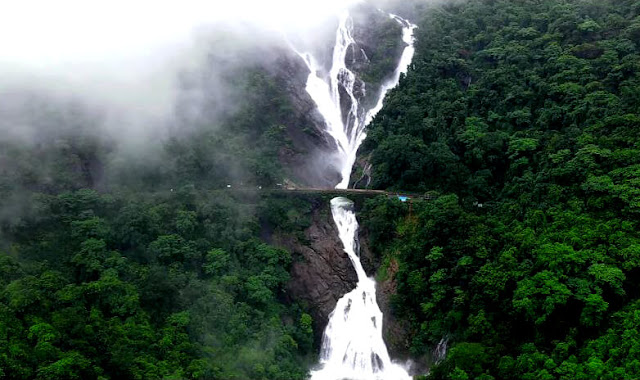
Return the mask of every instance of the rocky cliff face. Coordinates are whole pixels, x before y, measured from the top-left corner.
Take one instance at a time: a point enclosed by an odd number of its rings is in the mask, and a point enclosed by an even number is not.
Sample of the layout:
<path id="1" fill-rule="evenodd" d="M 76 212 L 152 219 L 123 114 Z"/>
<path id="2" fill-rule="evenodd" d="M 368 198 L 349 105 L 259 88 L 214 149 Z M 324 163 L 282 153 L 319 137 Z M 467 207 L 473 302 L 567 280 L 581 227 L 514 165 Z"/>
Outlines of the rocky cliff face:
<path id="1" fill-rule="evenodd" d="M 329 158 L 337 148 L 335 141 L 326 131 L 325 121 L 318 111 L 315 103 L 308 94 L 305 89 L 309 71 L 307 67 L 300 57 L 289 49 L 283 47 L 280 51 L 276 62 L 266 67 L 289 95 L 291 108 L 290 117 L 282 121 L 283 125 L 286 129 L 286 135 L 290 143 L 288 147 L 279 151 L 279 158 L 283 166 L 288 169 L 292 182 L 304 187 L 327 188 L 333 187 L 340 179 L 340 174 L 334 163 Z"/>
<path id="2" fill-rule="evenodd" d="M 391 262 L 388 268 L 387 278 L 378 283 L 377 294 L 377 300 L 381 309 L 384 314 L 383 324 L 384 330 L 383 335 L 391 355 L 396 359 L 405 360 L 410 359 L 409 346 L 409 329 L 410 325 L 408 321 L 394 314 L 391 305 L 391 298 L 396 292 L 396 284 L 394 278 L 397 271 L 397 263 Z"/>
<path id="3" fill-rule="evenodd" d="M 376 295 L 378 304 L 383 314 L 383 336 L 391 357 L 395 360 L 406 361 L 412 357 L 409 351 L 410 342 L 409 339 L 409 331 L 410 325 L 408 321 L 395 313 L 392 306 L 391 301 L 392 296 L 396 293 L 396 288 L 395 275 L 398 269 L 396 262 L 392 262 L 388 265 L 385 278 L 377 281 Z M 376 276 L 381 264 L 380 258 L 374 255 L 369 243 L 367 229 L 360 228 L 359 237 L 361 253 L 361 261 L 365 270 L 369 276 Z"/>
<path id="4" fill-rule="evenodd" d="M 291 251 L 294 258 L 287 292 L 291 300 L 305 304 L 313 317 L 316 340 L 319 344 L 330 314 L 342 296 L 355 288 L 357 277 L 349 258 L 344 251 L 332 218 L 328 200 L 320 200 L 313 205 L 311 225 L 300 236 L 279 231 L 270 237 L 271 243 Z M 293 148 L 280 153 L 281 160 L 291 169 L 296 181 L 302 185 L 318 187 L 332 187 L 341 180 L 330 159 L 332 151 L 336 149 L 335 143 L 325 130 L 325 123 L 305 89 L 309 72 L 302 60 L 292 52 L 282 51 L 272 73 L 288 90 L 294 110 L 291 120 L 287 121 L 287 135 L 292 141 Z M 391 75 L 397 66 L 405 46 L 401 39 L 402 27 L 387 15 L 368 5 L 364 5 L 352 10 L 354 43 L 350 48 L 346 58 L 347 66 L 358 76 L 354 90 L 363 112 L 374 105 L 377 100 L 381 83 Z M 385 316 L 384 327 L 392 357 L 407 357 L 406 325 L 392 316 L 389 300 L 395 289 L 391 280 L 379 285 L 378 301 Z M 365 231 L 360 238 L 360 253 L 363 266 L 368 275 L 374 276 L 381 263 L 371 254 Z M 325 53 L 327 72 L 330 65 L 331 50 L 335 41 L 327 39 Z M 350 105 L 346 93 L 341 93 L 343 115 L 347 115 Z"/>
<path id="5" fill-rule="evenodd" d="M 287 288 L 288 294 L 292 299 L 307 305 L 314 319 L 314 330 L 318 343 L 327 324 L 329 315 L 335 307 L 338 300 L 345 294 L 354 289 L 357 282 L 357 275 L 347 255 L 344 251 L 331 215 L 328 202 L 314 204 L 311 226 L 304 231 L 304 239 L 289 235 L 277 234 L 273 237 L 273 243 L 292 252 L 294 260 L 291 271 L 291 280 Z"/>
<path id="6" fill-rule="evenodd" d="M 382 83 L 392 75 L 400 60 L 405 44 L 402 40 L 402 27 L 387 14 L 367 4 L 362 4 L 352 9 L 353 27 L 353 36 L 356 43 L 350 51 L 346 59 L 349 69 L 356 73 L 361 80 L 366 84 L 361 103 L 367 108 L 374 106 L 379 94 Z"/>
<path id="7" fill-rule="evenodd" d="M 332 217 L 328 200 L 320 198 L 312 201 L 311 225 L 298 235 L 277 232 L 269 238 L 270 242 L 292 252 L 294 260 L 291 270 L 291 280 L 287 288 L 287 294 L 291 301 L 297 301 L 307 306 L 314 320 L 314 332 L 317 345 L 321 342 L 322 334 L 328 322 L 329 316 L 342 296 L 355 288 L 357 281 L 357 276 L 338 236 L 338 232 Z M 377 293 L 377 301 L 384 315 L 383 333 L 392 358 L 405 360 L 409 358 L 408 323 L 394 314 L 390 302 L 391 296 L 395 293 L 394 268 L 392 264 L 386 279 L 378 284 Z M 366 230 L 360 230 L 359 237 L 360 257 L 364 268 L 369 276 L 375 276 L 381 261 L 373 255 L 369 244 Z"/>
<path id="8" fill-rule="evenodd" d="M 326 124 L 315 103 L 305 89 L 309 74 L 309 70 L 300 57 L 289 49 L 282 48 L 277 63 L 268 67 L 272 74 L 287 91 L 292 108 L 288 120 L 283 121 L 287 137 L 290 141 L 289 148 L 279 151 L 279 157 L 283 167 L 287 168 L 292 177 L 293 182 L 303 187 L 330 188 L 340 181 L 340 174 L 336 164 L 330 158 L 337 149 L 335 141 L 326 131 Z"/>
<path id="9" fill-rule="evenodd" d="M 303 187 L 331 188 L 341 181 L 340 174 L 334 159 L 337 148 L 336 143 L 326 131 L 326 125 L 315 104 L 306 91 L 306 84 L 309 74 L 309 70 L 301 58 L 286 44 L 270 46 L 270 53 L 263 58 L 263 66 L 276 80 L 289 96 L 291 111 L 286 119 L 280 121 L 286 130 L 286 137 L 290 143 L 279 152 L 279 160 L 293 183 Z M 357 75 L 354 94 L 361 106 L 359 118 L 363 119 L 366 111 L 376 103 L 382 82 L 393 74 L 401 56 L 404 46 L 401 38 L 402 28 L 386 14 L 369 5 L 363 4 L 351 10 L 353 27 L 352 34 L 355 41 L 349 48 L 346 60 L 347 67 Z M 323 58 L 325 75 L 330 70 L 332 51 L 335 44 L 335 30 L 331 33 L 322 33 L 318 56 Z M 349 124 L 346 118 L 351 105 L 349 98 L 344 89 L 339 88 L 345 124 Z"/>

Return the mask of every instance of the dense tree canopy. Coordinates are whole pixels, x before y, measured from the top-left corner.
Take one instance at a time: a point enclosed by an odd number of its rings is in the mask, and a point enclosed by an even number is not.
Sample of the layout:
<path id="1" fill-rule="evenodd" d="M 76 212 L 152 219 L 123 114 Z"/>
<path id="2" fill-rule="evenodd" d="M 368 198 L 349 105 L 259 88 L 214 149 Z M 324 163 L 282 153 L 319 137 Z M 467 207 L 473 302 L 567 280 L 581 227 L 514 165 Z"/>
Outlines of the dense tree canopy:
<path id="1" fill-rule="evenodd" d="M 640 379 L 640 217 L 640 0 L 481 0 L 419 3 L 416 56 L 408 72 L 372 124 L 360 156 L 372 166 L 372 187 L 435 195 L 431 201 L 414 200 L 409 205 L 385 198 L 368 200 L 359 218 L 397 293 L 392 300 L 393 312 L 409 320 L 410 352 L 419 359 L 444 338 L 450 343 L 447 356 L 430 370 L 429 379 Z M 266 243 L 271 229 L 298 236 L 310 223 L 308 202 L 281 196 L 219 191 L 229 183 L 243 187 L 272 186 L 288 176 L 287 160 L 298 150 L 287 132 L 292 126 L 311 136 L 315 133 L 294 116 L 288 85 L 262 65 L 235 66 L 228 80 L 244 96 L 231 111 L 214 113 L 215 99 L 204 98 L 202 118 L 189 119 L 188 109 L 177 123 L 185 130 L 149 142 L 142 152 L 127 152 L 116 138 L 99 133 L 102 114 L 75 104 L 60 104 L 30 95 L 29 123 L 38 121 L 38 136 L 21 140 L 0 136 L 0 379 L 40 379 L 303 379 L 315 356 L 311 315 L 285 295 L 293 255 Z M 397 24 L 387 19 L 390 29 L 377 31 L 382 42 L 370 54 L 377 61 L 363 77 L 379 82 L 393 62 L 385 57 L 402 46 L 390 41 Z M 183 77 L 186 92 L 209 76 Z M 410 1 L 399 12 L 410 18 Z"/>
<path id="2" fill-rule="evenodd" d="M 293 149 L 284 131 L 294 123 L 289 94 L 280 78 L 263 67 L 246 62 L 233 68 L 234 75 L 228 75 L 238 93 L 246 95 L 230 112 L 217 111 L 216 98 L 199 99 L 200 112 L 216 112 L 216 116 L 201 115 L 193 120 L 186 117 L 170 137 L 153 139 L 135 151 L 101 129 L 100 113 L 80 104 L 32 94 L 14 96 L 31 106 L 20 110 L 39 135 L 22 139 L 0 136 L 0 378 L 13 379 L 303 379 L 315 354 L 311 316 L 285 294 L 292 254 L 264 243 L 260 224 L 267 223 L 270 229 L 285 228 L 292 234 L 305 226 L 304 220 L 292 222 L 283 208 L 295 209 L 296 204 L 247 194 L 235 198 L 233 193 L 218 190 L 230 185 L 247 189 L 273 185 L 286 175 L 279 155 Z M 202 88 L 214 84 L 187 77 L 183 84 L 186 94 L 194 79 Z"/>
<path id="3" fill-rule="evenodd" d="M 440 193 L 433 202 L 414 202 L 411 208 L 383 199 L 370 202 L 362 218 L 379 253 L 397 264 L 395 309 L 412 322 L 412 353 L 423 355 L 444 337 L 450 339 L 448 358 L 432 369 L 429 379 L 628 379 L 640 377 L 638 327 L 640 288 L 635 280 L 640 273 L 640 180 L 639 23 L 640 1 L 553 0 L 453 2 L 428 8 L 419 26 L 416 57 L 410 71 L 390 97 L 371 128 L 363 153 L 373 165 L 373 185 L 381 188 Z"/>
<path id="4" fill-rule="evenodd" d="M 310 317 L 295 305 L 286 306 L 278 300 L 289 277 L 290 254 L 256 240 L 258 221 L 254 213 L 245 213 L 223 193 L 205 196 L 187 188 L 175 193 L 135 199 L 99 194 L 90 190 L 63 193 L 57 196 L 40 195 L 35 205 L 38 210 L 33 218 L 14 229 L 15 240 L 8 253 L 0 253 L 0 377 L 56 379 L 127 378 L 287 379 L 304 378 L 313 339 Z M 271 209 L 263 207 L 267 216 Z"/>

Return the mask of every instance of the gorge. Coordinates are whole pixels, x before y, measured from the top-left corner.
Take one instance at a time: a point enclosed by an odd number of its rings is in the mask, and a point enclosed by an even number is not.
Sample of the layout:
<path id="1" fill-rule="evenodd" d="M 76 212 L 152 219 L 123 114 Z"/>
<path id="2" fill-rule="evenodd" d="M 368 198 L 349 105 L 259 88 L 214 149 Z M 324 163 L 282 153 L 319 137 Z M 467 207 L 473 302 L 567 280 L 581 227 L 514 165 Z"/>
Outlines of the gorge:
<path id="1" fill-rule="evenodd" d="M 390 379 L 410 379 L 408 373 L 400 366 L 391 362 L 382 335 L 383 317 L 376 300 L 376 280 L 368 277 L 360 263 L 358 239 L 358 226 L 352 204 L 346 198 L 334 198 L 331 202 L 331 209 L 344 249 L 356 271 L 358 280 L 356 288 L 341 298 L 332 312 L 322 338 L 320 369 L 312 372 L 312 379 Z M 330 69 L 326 72 L 310 53 L 297 53 L 305 60 L 310 72 L 306 88 L 325 120 L 327 131 L 336 141 L 337 150 L 335 154 L 342 178 L 335 188 L 348 188 L 358 149 L 366 136 L 366 127 L 382 107 L 386 93 L 398 84 L 402 74 L 406 72 L 414 54 L 413 31 L 416 26 L 396 15 L 390 14 L 390 18 L 402 25 L 402 41 L 406 44 L 395 70 L 384 78 L 372 107 L 367 108 L 364 102 L 367 89 L 366 84 L 350 68 L 360 54 L 363 59 L 368 60 L 366 53 L 355 41 L 353 35 L 353 20 L 346 9 L 340 14 Z M 353 59 L 352 65 L 347 60 L 348 54 Z"/>
<path id="2" fill-rule="evenodd" d="M 323 336 L 321 351 L 320 369 L 313 371 L 311 378 L 316 380 L 329 379 L 351 379 L 402 380 L 411 378 L 404 367 L 391 362 L 382 334 L 383 315 L 377 304 L 376 280 L 368 277 L 360 263 L 358 237 L 358 225 L 353 208 L 353 203 L 345 198 L 334 198 L 331 202 L 331 209 L 344 249 L 357 273 L 358 281 L 356 288 L 340 299 L 331 315 Z"/>

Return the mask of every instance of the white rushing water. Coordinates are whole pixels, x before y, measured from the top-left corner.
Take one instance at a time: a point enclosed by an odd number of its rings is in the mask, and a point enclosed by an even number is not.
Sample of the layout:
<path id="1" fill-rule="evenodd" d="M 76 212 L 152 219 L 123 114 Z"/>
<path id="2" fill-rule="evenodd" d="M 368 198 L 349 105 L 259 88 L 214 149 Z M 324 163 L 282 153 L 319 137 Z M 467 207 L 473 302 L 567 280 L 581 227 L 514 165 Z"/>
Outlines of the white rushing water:
<path id="1" fill-rule="evenodd" d="M 401 74 L 406 72 L 415 52 L 413 45 L 414 41 L 413 33 L 416 26 L 396 15 L 388 15 L 401 24 L 403 29 L 402 38 L 407 45 L 403 52 L 398 66 L 391 77 L 382 84 L 378 100 L 373 108 L 365 112 L 354 93 L 357 78 L 355 73 L 348 69 L 346 61 L 347 53 L 356 46 L 353 36 L 353 22 L 347 10 L 340 13 L 332 59 L 332 65 L 327 75 L 314 57 L 308 53 L 299 53 L 306 63 L 310 71 L 306 87 L 306 91 L 315 102 L 326 123 L 328 132 L 335 140 L 338 146 L 337 155 L 340 163 L 341 181 L 335 188 L 346 189 L 349 184 L 351 172 L 356 159 L 357 151 L 366 137 L 365 129 L 382 107 L 384 98 L 390 89 L 394 88 L 398 84 Z M 349 99 L 347 114 L 343 114 L 340 88 Z"/>
<path id="2" fill-rule="evenodd" d="M 365 126 L 368 125 L 382 108 L 384 99 L 389 91 L 398 85 L 401 75 L 407 73 L 409 65 L 411 64 L 415 52 L 414 41 L 414 31 L 417 26 L 398 16 L 390 13 L 390 17 L 400 23 L 403 28 L 403 32 L 402 39 L 407 45 L 403 52 L 398 66 L 389 80 L 382 85 L 381 92 L 375 107 L 368 111 L 365 121 Z M 366 136 L 364 136 L 360 142 L 361 143 Z"/>
<path id="3" fill-rule="evenodd" d="M 332 213 L 345 251 L 357 272 L 358 282 L 355 289 L 341 298 L 331 314 L 323 336 L 319 368 L 311 373 L 312 380 L 403 380 L 412 378 L 402 366 L 392 362 L 382 336 L 383 315 L 376 301 L 376 283 L 374 279 L 367 277 L 357 253 L 358 247 L 357 239 L 358 225 L 351 201 L 345 198 L 336 198 L 331 201 Z M 357 150 L 366 137 L 365 129 L 382 107 L 387 92 L 398 84 L 402 73 L 406 72 L 415 52 L 413 32 L 416 26 L 395 15 L 388 15 L 402 25 L 402 38 L 406 45 L 397 68 L 387 81 L 383 83 L 375 106 L 367 111 L 361 106 L 355 93 L 358 76 L 347 67 L 346 58 L 349 50 L 356 47 L 353 35 L 353 22 L 348 12 L 340 13 L 331 68 L 325 71 L 311 53 L 297 53 L 303 58 L 311 72 L 307 81 L 306 90 L 316 104 L 326 123 L 327 131 L 335 140 L 338 147 L 336 154 L 339 160 L 342 177 L 336 188 L 345 190 L 349 184 L 351 172 L 356 159 Z M 342 104 L 348 104 L 343 111 Z M 341 95 L 349 98 L 341 100 Z"/>
<path id="4" fill-rule="evenodd" d="M 336 198 L 331 201 L 332 215 L 338 229 L 341 242 L 357 273 L 358 281 L 356 288 L 339 300 L 335 309 L 330 316 L 328 325 L 324 333 L 321 351 L 320 368 L 311 374 L 311 380 L 337 380 L 341 379 L 360 380 L 396 380 L 411 379 L 406 370 L 396 363 L 392 363 L 382 336 L 383 315 L 376 302 L 376 283 L 374 279 L 367 277 L 357 253 L 358 247 L 357 239 L 358 225 L 351 201 L 345 198 Z"/>

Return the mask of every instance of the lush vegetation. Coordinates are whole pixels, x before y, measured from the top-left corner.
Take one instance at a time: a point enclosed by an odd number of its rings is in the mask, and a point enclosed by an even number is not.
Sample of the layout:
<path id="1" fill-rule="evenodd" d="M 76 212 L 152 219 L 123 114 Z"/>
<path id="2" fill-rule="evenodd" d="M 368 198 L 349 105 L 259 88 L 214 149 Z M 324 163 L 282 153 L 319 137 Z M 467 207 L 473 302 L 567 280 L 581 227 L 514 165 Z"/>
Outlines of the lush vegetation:
<path id="1" fill-rule="evenodd" d="M 443 336 L 451 340 L 447 358 L 432 369 L 429 379 L 640 379 L 640 286 L 636 280 L 640 272 L 640 80 L 640 2 L 633 0 L 485 0 L 452 3 L 428 9 L 419 26 L 416 58 L 408 75 L 391 95 L 371 129 L 363 151 L 373 165 L 373 180 L 376 187 L 420 192 L 433 191 L 440 195 L 437 200 L 406 205 L 384 199 L 369 202 L 362 218 L 378 251 L 393 266 L 398 293 L 393 303 L 397 313 L 408 317 L 412 326 L 411 349 L 415 355 L 427 354 Z"/>
<path id="2" fill-rule="evenodd" d="M 262 227 L 285 229 L 292 233 L 304 227 L 304 207 L 296 214 L 297 202 L 252 194 L 251 188 L 273 185 L 285 176 L 281 154 L 291 148 L 284 129 L 305 127 L 294 122 L 285 82 L 261 66 L 237 66 L 228 78 L 241 101 L 228 110 L 221 110 L 216 97 L 200 99 L 190 107 L 200 107 L 196 118 L 183 117 L 178 131 L 168 131 L 169 136 L 133 148 L 106 132 L 99 113 L 77 102 L 69 102 L 34 94 L 25 94 L 20 127 L 32 126 L 35 136 L 0 136 L 0 378 L 13 379 L 303 379 L 315 356 L 311 316 L 285 294 L 285 286 L 289 281 L 290 253 L 264 243 Z M 184 77 L 184 94 L 188 94 L 192 86 L 213 86 L 193 73 L 194 78 Z M 220 190 L 229 184 L 247 189 L 239 194 Z"/>
<path id="3" fill-rule="evenodd" d="M 208 189 L 224 188 L 228 184 L 245 187 L 272 186 L 291 174 L 287 170 L 283 156 L 290 156 L 295 153 L 286 128 L 307 128 L 295 116 L 290 101 L 290 95 L 282 78 L 257 65 L 253 66 L 239 66 L 224 71 L 229 79 L 223 85 L 234 91 L 222 102 L 215 93 L 209 95 L 207 88 L 215 86 L 215 74 L 189 73 L 184 75 L 174 129 L 159 124 L 148 126 L 161 131 L 140 141 L 123 142 L 126 136 L 114 135 L 110 126 L 105 126 L 102 111 L 86 106 L 79 99 L 61 100 L 53 96 L 26 92 L 0 97 L 3 101 L 26 104 L 21 108 L 12 111 L 25 115 L 15 119 L 15 124 L 31 130 L 32 135 L 22 138 L 0 137 L 0 193 L 3 199 L 29 191 L 53 193 L 89 187 L 109 191 L 119 190 L 130 191 L 167 190 L 189 184 Z M 6 115 L 7 111 L 0 105 L 0 113 Z M 221 71 L 214 60 L 210 64 Z"/>
<path id="4" fill-rule="evenodd" d="M 406 44 L 402 40 L 402 27 L 396 20 L 392 19 L 385 14 L 363 3 L 353 9 L 354 19 L 354 32 L 356 41 L 361 44 L 366 55 L 367 62 L 360 67 L 355 67 L 355 71 L 366 84 L 366 96 L 364 100 L 364 106 L 369 107 L 375 106 L 382 85 L 394 72 Z"/>
<path id="5" fill-rule="evenodd" d="M 416 57 L 410 70 L 373 123 L 361 157 L 373 164 L 373 187 L 436 194 L 435 200 L 405 204 L 385 198 L 366 201 L 360 218 L 387 274 L 395 280 L 394 312 L 409 319 L 412 355 L 426 355 L 444 336 L 450 343 L 447 358 L 432 368 L 430 379 L 640 379 L 640 248 L 640 0 L 476 0 L 421 6 Z M 0 136 L 0 378 L 79 379 L 157 378 L 230 379 L 302 379 L 315 358 L 311 317 L 285 294 L 291 254 L 265 243 L 271 230 L 298 235 L 310 222 L 310 199 L 225 192 L 220 188 L 270 186 L 289 176 L 287 164 L 298 148 L 289 138 L 291 127 L 306 128 L 293 110 L 286 83 L 262 65 L 229 66 L 224 85 L 237 90 L 222 106 L 212 93 L 196 100 L 197 111 L 177 108 L 177 130 L 134 150 L 103 130 L 101 113 L 74 103 L 62 103 L 30 94 L 21 124 L 34 126 L 33 136 Z M 361 74 L 377 84 L 392 63 L 388 54 L 402 46 L 391 42 L 399 26 L 388 19 L 388 26 L 378 31 L 374 65 Z M 183 77 L 184 105 L 193 105 L 189 94 L 216 87 L 213 73 L 188 73 Z"/>
<path id="6" fill-rule="evenodd" d="M 127 378 L 287 379 L 304 378 L 309 359 L 314 359 L 311 317 L 296 305 L 282 303 L 283 289 L 289 278 L 288 267 L 292 259 L 288 252 L 266 245 L 258 240 L 260 219 L 270 215 L 270 222 L 292 228 L 287 217 L 277 217 L 282 207 L 293 208 L 271 200 L 232 199 L 225 192 L 201 193 L 188 187 L 178 191 L 132 198 L 99 194 L 89 189 L 55 195 L 38 194 L 32 217 L 11 229 L 13 243 L 8 253 L 0 253 L 0 377 L 56 379 Z"/>
<path id="7" fill-rule="evenodd" d="M 296 112 L 292 90 L 290 57 L 281 57 L 283 47 L 259 46 L 241 36 L 225 34 L 208 55 L 206 65 L 180 74 L 175 119 L 143 126 L 155 132 L 139 140 L 108 123 L 108 110 L 77 99 L 31 90 L 0 91 L 1 132 L 0 137 L 0 379 L 170 379 L 301 379 L 318 357 L 311 316 L 286 293 L 292 254 L 265 243 L 273 232 L 304 238 L 301 232 L 310 222 L 311 205 L 329 201 L 305 194 L 293 197 L 264 192 L 286 178 L 297 181 L 292 165 L 299 165 L 305 149 L 321 140 L 307 114 Z M 371 39 L 388 41 L 376 49 L 371 67 L 380 78 L 391 62 L 382 58 L 399 34 L 398 24 L 385 18 Z"/>
<path id="8" fill-rule="evenodd" d="M 230 98 L 238 104 L 231 114 L 216 125 L 204 128 L 196 126 L 193 133 L 183 137 L 173 137 L 165 147 L 166 156 L 169 170 L 157 175 L 166 183 L 192 183 L 198 186 L 208 188 L 218 188 L 230 184 L 237 186 L 272 186 L 282 181 L 285 176 L 291 176 L 291 172 L 286 172 L 280 155 L 293 155 L 295 149 L 287 133 L 287 128 L 309 129 L 310 125 L 300 125 L 290 101 L 284 80 L 259 67 L 246 67 L 241 65 L 226 74 L 230 79 L 227 85 L 239 94 Z M 216 85 L 197 76 L 195 86 L 204 88 Z M 205 110 L 216 105 L 210 102 L 200 105 Z M 148 172 L 149 167 L 142 167 L 142 173 Z M 127 173 L 131 175 L 131 170 L 127 168 Z"/>

